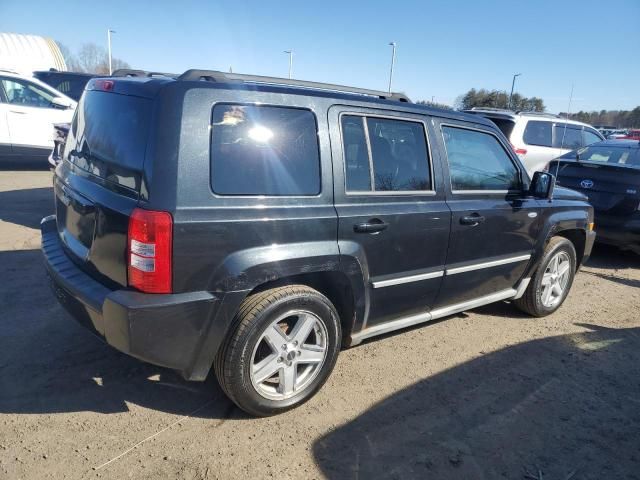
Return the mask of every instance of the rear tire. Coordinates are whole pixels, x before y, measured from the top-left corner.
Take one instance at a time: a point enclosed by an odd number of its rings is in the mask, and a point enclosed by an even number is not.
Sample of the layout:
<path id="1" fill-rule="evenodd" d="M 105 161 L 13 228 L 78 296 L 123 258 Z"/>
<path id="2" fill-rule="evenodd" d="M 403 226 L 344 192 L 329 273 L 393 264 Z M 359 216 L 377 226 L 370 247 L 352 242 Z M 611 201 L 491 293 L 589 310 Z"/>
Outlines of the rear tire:
<path id="1" fill-rule="evenodd" d="M 298 406 L 305 402 L 319 390 L 330 374 L 335 364 L 341 343 L 341 331 L 339 317 L 332 303 L 318 291 L 303 285 L 291 285 L 271 289 L 251 295 L 244 300 L 239 309 L 234 322 L 235 328 L 221 347 L 215 361 L 215 372 L 221 386 L 230 399 L 244 411 L 254 416 L 267 416 L 277 414 Z"/>
<path id="2" fill-rule="evenodd" d="M 513 302 L 517 308 L 535 317 L 541 317 L 546 316 L 554 312 L 561 306 L 569 292 L 575 276 L 577 258 L 575 249 L 572 242 L 563 237 L 552 237 L 545 248 L 543 257 L 523 296 Z"/>

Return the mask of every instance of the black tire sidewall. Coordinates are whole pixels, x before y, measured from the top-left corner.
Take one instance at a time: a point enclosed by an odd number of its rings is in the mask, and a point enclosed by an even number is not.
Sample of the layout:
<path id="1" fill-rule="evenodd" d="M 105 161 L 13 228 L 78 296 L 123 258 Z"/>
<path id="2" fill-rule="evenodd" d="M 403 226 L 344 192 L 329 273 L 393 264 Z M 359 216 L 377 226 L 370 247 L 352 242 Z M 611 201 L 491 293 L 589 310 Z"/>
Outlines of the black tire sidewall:
<path id="1" fill-rule="evenodd" d="M 247 410 L 256 415 L 268 415 L 275 414 L 288 410 L 305 402 L 319 390 L 327 379 L 334 367 L 340 347 L 341 332 L 337 314 L 332 304 L 322 294 L 310 292 L 293 294 L 269 304 L 265 309 L 256 316 L 251 327 L 244 332 L 238 344 L 239 348 L 229 351 L 226 361 L 227 365 L 240 365 L 239 371 L 240 381 L 235 386 L 233 396 L 243 409 Z M 261 337 L 264 330 L 276 318 L 288 311 L 300 309 L 308 311 L 316 315 L 325 325 L 327 332 L 327 356 L 316 378 L 299 393 L 287 399 L 279 401 L 265 398 L 256 391 L 251 381 L 250 374 L 253 350 Z"/>
<path id="2" fill-rule="evenodd" d="M 539 315 L 544 316 L 548 315 L 556 311 L 564 303 L 571 288 L 575 277 L 577 259 L 575 249 L 570 241 L 563 238 L 546 251 L 540 265 L 535 277 L 535 292 L 534 296 L 535 308 Z M 542 280 L 545 272 L 552 258 L 560 251 L 564 251 L 568 254 L 571 263 L 570 276 L 563 294 L 561 301 L 553 307 L 547 307 L 542 302 Z"/>

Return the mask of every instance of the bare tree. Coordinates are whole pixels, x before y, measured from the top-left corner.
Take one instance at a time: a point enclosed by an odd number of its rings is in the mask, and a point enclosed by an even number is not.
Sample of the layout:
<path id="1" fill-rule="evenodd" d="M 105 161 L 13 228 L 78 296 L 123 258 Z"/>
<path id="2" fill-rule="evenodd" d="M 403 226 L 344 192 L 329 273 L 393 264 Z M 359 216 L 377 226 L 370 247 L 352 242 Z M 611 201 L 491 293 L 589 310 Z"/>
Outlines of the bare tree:
<path id="1" fill-rule="evenodd" d="M 87 43 L 83 44 L 76 56 L 64 45 L 58 43 L 67 64 L 68 70 L 73 71 L 84 72 L 98 74 L 109 74 L 109 67 L 108 54 L 106 49 L 93 43 Z M 114 71 L 120 68 L 131 68 L 128 63 L 118 58 L 112 57 L 112 66 Z"/>

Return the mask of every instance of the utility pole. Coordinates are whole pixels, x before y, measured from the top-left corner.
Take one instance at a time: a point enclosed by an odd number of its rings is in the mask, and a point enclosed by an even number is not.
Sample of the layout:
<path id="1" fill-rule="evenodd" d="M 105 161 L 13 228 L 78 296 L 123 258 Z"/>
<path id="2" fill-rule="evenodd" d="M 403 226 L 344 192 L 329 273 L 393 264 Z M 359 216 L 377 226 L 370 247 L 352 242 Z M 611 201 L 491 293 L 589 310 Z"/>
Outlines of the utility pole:
<path id="1" fill-rule="evenodd" d="M 511 91 L 509 98 L 508 108 L 511 109 L 512 103 L 512 99 L 516 77 L 523 75 L 520 73 L 518 73 L 513 75 Z"/>
<path id="2" fill-rule="evenodd" d="M 391 62 L 389 79 L 388 92 L 391 92 L 392 86 L 393 74 L 395 62 L 396 52 L 396 43 L 394 42 L 390 42 L 389 45 L 392 46 L 392 58 Z"/>
<path id="3" fill-rule="evenodd" d="M 287 50 L 283 52 L 289 55 L 289 65 L 288 78 L 291 79 L 292 77 L 292 70 L 293 54 L 293 50 L 291 49 L 292 50 Z"/>
<path id="4" fill-rule="evenodd" d="M 109 29 L 107 30 L 108 42 L 108 53 L 109 71 L 109 75 L 112 75 L 113 71 L 112 70 L 112 60 L 111 39 L 111 34 L 113 33 L 117 33 L 113 30 Z"/>

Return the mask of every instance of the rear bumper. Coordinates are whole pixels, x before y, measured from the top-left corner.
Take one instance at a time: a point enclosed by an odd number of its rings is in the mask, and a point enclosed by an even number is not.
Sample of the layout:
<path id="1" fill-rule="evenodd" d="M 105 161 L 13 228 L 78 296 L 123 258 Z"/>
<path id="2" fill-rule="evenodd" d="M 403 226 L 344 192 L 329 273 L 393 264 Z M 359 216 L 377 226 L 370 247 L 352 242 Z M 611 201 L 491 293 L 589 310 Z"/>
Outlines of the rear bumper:
<path id="1" fill-rule="evenodd" d="M 598 216 L 596 214 L 597 242 L 611 245 L 640 254 L 640 218 L 630 218 L 620 217 L 622 218 Z"/>
<path id="2" fill-rule="evenodd" d="M 221 303 L 217 297 L 208 292 L 198 292 L 175 294 L 148 294 L 127 290 L 110 290 L 77 267 L 67 255 L 58 236 L 55 216 L 44 218 L 41 224 L 42 246 L 47 272 L 51 281 L 52 288 L 58 300 L 78 322 L 92 331 L 118 350 L 150 363 L 179 370 L 186 379 L 204 380 L 211 364 L 201 364 L 213 355 L 201 355 L 204 341 L 210 346 L 220 344 L 207 338 L 211 324 Z"/>

